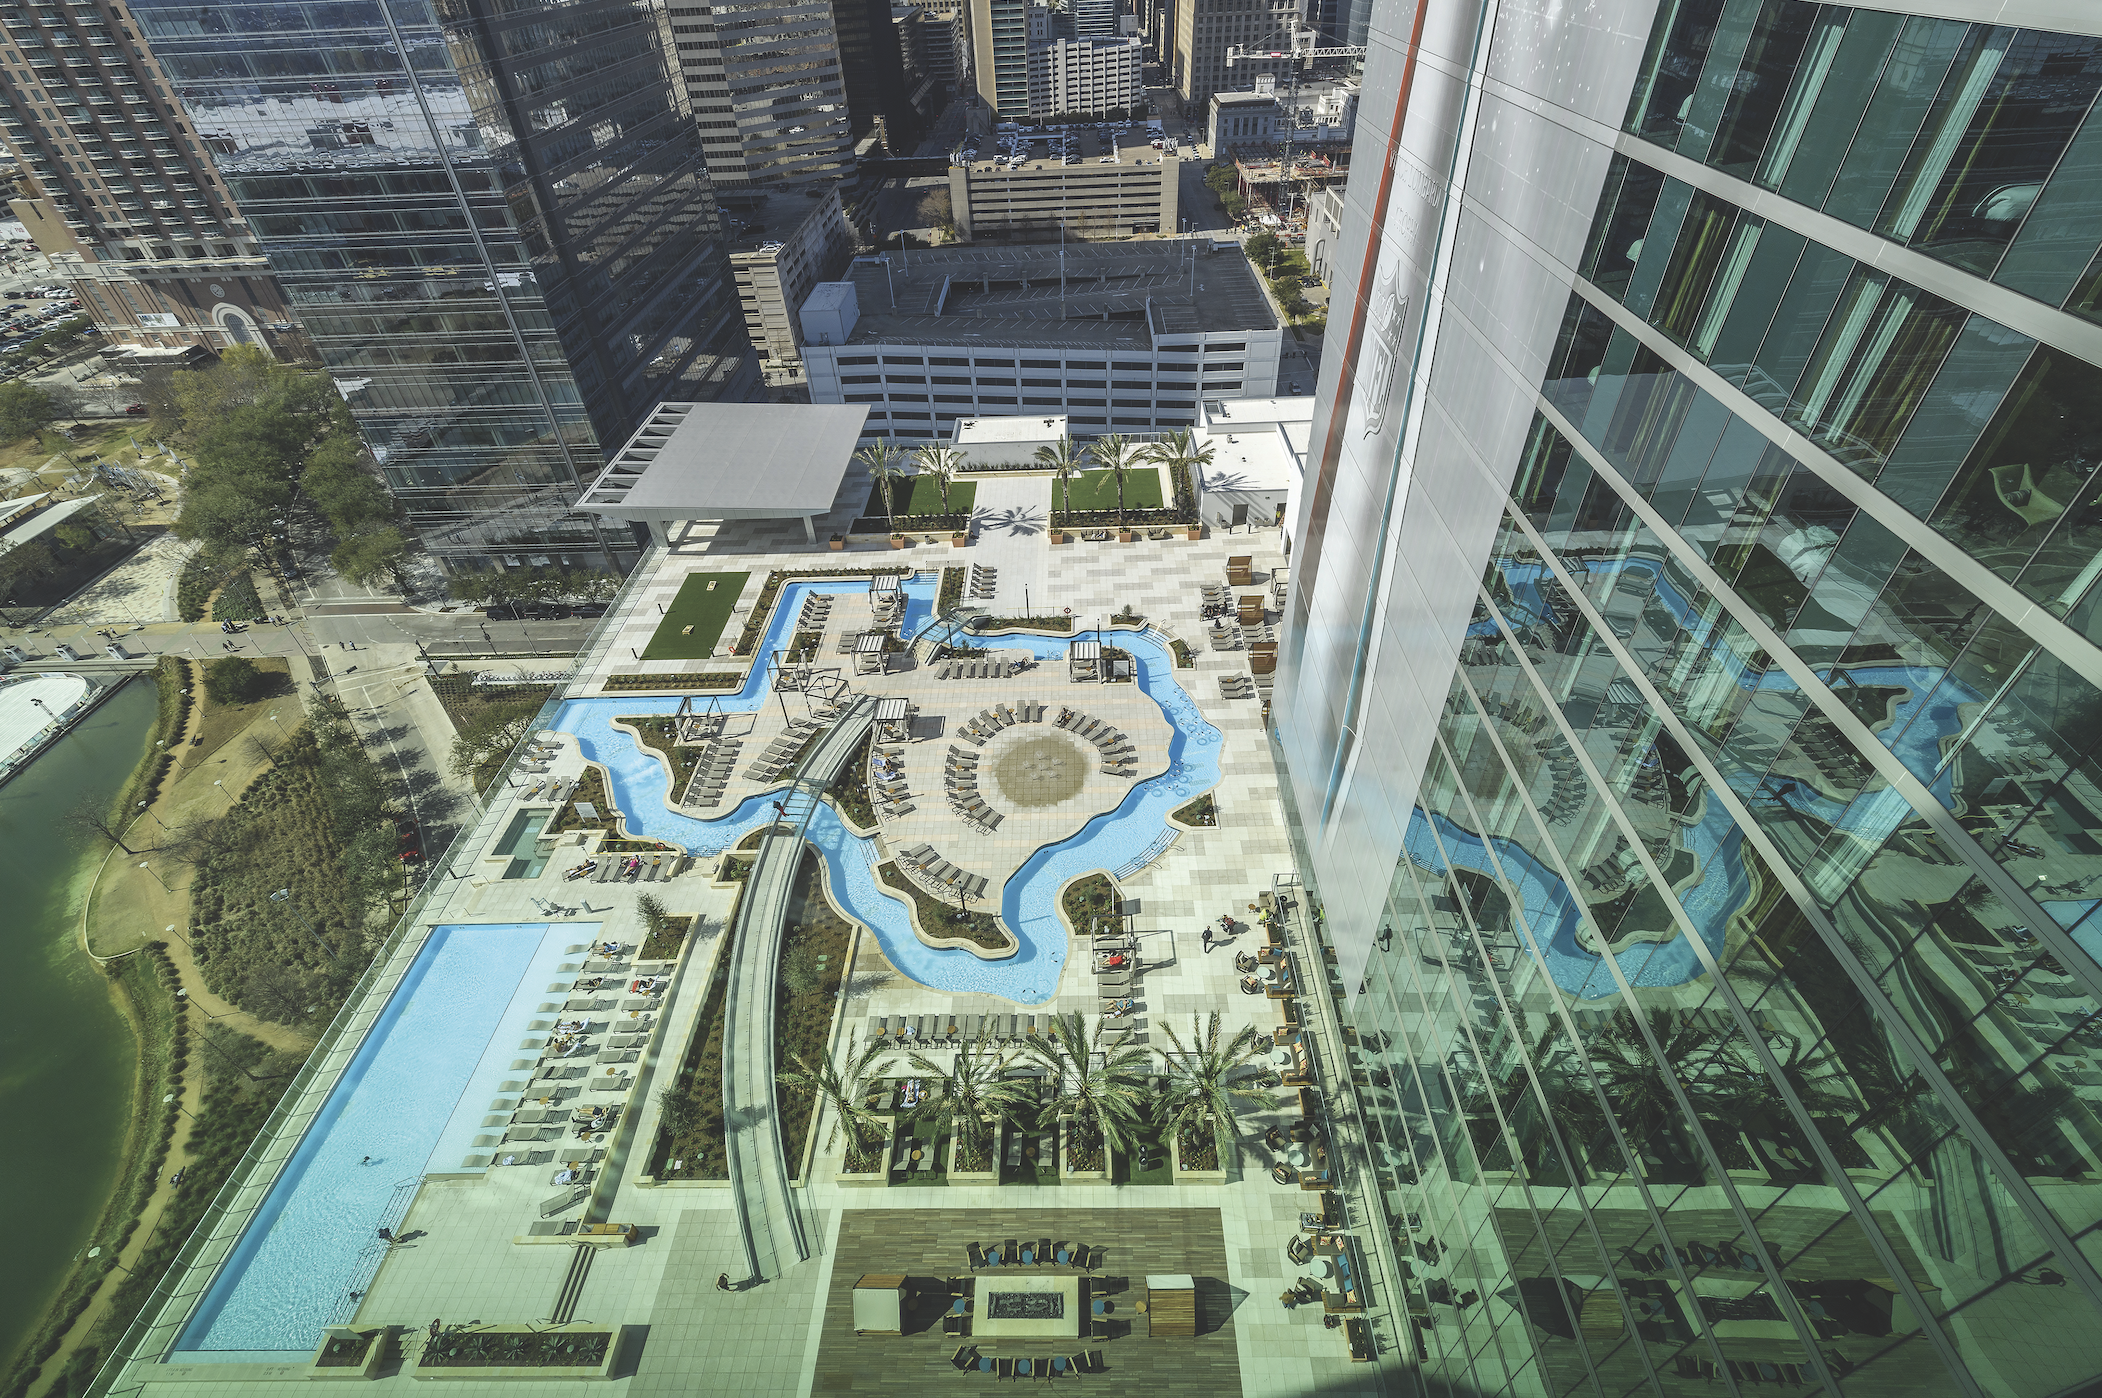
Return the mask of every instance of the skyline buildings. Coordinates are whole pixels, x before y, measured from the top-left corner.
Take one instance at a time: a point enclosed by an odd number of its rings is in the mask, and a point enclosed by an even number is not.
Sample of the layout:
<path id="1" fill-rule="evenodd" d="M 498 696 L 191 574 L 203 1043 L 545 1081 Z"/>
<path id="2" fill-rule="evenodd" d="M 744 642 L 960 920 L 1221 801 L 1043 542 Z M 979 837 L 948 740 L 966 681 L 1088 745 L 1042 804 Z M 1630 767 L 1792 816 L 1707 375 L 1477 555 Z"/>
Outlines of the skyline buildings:
<path id="1" fill-rule="evenodd" d="M 0 13 L 0 127 L 34 187 L 12 207 L 42 251 L 79 259 L 52 266 L 82 296 L 84 308 L 111 342 L 147 346 L 258 344 L 302 353 L 281 296 L 253 236 L 214 168 L 210 145 L 200 146 L 158 60 L 141 48 L 127 8 L 85 1 L 60 9 L 56 3 Z"/>
<path id="2" fill-rule="evenodd" d="M 1471 1393 L 1696 1392 L 1714 1382 L 1800 1382 L 1843 1393 L 2049 1394 L 2093 1383 L 2101 1210 L 2101 822 L 2092 737 L 2101 708 L 2092 409 L 2102 358 L 2094 327 L 2102 28 L 2068 34 L 2063 7 L 2011 4 L 1984 16 L 1914 15 L 1774 0 L 1667 0 L 1590 9 L 1434 1 L 1375 12 L 1308 478 L 1300 493 L 1277 717 L 1303 866 L 1322 901 L 1367 1057 L 1372 1147 L 1390 1220 L 1437 1280 L 1404 1281 L 1428 1379 Z"/>
<path id="3" fill-rule="evenodd" d="M 741 395 L 751 372 L 693 114 L 669 64 L 668 19 L 605 0 L 548 11 L 388 0 L 366 9 L 205 10 L 159 2 L 133 11 L 255 234 L 409 521 L 445 567 L 570 562 L 620 566 L 637 546 L 569 510 L 568 502 L 655 401 Z"/>

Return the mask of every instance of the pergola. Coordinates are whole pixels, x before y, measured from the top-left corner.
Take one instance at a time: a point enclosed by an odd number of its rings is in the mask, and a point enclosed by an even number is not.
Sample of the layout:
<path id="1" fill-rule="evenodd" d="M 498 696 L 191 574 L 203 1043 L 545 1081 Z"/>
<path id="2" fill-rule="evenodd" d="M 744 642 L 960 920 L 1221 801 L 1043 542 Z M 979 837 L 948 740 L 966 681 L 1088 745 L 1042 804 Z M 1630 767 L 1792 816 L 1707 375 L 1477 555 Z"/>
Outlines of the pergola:
<path id="1" fill-rule="evenodd" d="M 1102 678 L 1101 661 L 1101 644 L 1099 640 L 1088 639 L 1072 641 L 1068 652 L 1069 680 L 1073 682 L 1092 681 Z"/>
<path id="2" fill-rule="evenodd" d="M 660 405 L 576 502 L 579 510 L 647 526 L 658 544 L 669 544 L 668 524 L 693 520 L 802 519 L 807 539 L 816 541 L 815 518 L 831 512 L 869 411 L 861 405 L 666 403 Z"/>

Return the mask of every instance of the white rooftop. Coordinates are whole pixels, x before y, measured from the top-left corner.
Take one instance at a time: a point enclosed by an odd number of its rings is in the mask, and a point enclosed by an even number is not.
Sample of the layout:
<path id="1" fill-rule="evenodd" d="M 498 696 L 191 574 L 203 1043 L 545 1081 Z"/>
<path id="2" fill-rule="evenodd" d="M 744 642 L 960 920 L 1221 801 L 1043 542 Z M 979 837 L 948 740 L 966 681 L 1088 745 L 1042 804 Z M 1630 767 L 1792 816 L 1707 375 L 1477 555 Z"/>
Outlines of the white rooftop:
<path id="1" fill-rule="evenodd" d="M 956 446 L 983 445 L 1020 442 L 1034 442 L 1066 436 L 1068 419 L 1062 415 L 1051 416 L 999 416 L 960 419 L 956 422 L 954 439 Z"/>
<path id="2" fill-rule="evenodd" d="M 29 675 L 9 682 L 0 682 L 0 769 L 14 764 L 25 750 L 33 746 L 43 731 L 72 711 L 88 694 L 88 681 L 73 673 Z"/>
<path id="3" fill-rule="evenodd" d="M 93 507 L 99 500 L 100 496 L 84 496 L 58 504 L 33 515 L 25 522 L 8 529 L 0 538 L 8 548 L 19 546 L 37 538 L 71 518 Z"/>
<path id="4" fill-rule="evenodd" d="M 862 405 L 668 403 L 660 405 L 577 502 L 579 509 L 626 520 L 656 521 L 793 518 L 824 514 L 832 507 L 869 411 Z"/>
<path id="5" fill-rule="evenodd" d="M 1201 422 L 1204 427 L 1219 430 L 1262 423 L 1312 423 L 1317 400 L 1313 396 L 1225 399 L 1203 401 Z"/>

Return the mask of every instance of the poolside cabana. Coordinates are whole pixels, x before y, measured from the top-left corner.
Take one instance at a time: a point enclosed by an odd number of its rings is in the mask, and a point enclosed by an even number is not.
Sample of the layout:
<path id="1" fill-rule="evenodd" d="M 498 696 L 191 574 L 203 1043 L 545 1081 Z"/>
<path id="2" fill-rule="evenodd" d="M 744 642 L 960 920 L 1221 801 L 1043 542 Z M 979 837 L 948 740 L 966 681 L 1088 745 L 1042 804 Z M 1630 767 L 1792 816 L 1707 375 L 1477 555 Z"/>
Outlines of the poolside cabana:
<path id="1" fill-rule="evenodd" d="M 886 632 L 870 631 L 859 634 L 854 640 L 853 647 L 855 674 L 880 674 L 886 671 L 886 648 L 890 638 Z"/>
<path id="2" fill-rule="evenodd" d="M 904 600 L 899 578 L 893 574 L 879 574 L 871 578 L 869 586 L 869 600 L 872 614 L 880 625 L 894 624 L 901 619 Z"/>
<path id="3" fill-rule="evenodd" d="M 901 697 L 892 697 L 877 700 L 874 716 L 879 742 L 907 742 L 910 737 L 910 724 L 913 712 L 912 707 L 906 699 Z"/>
<path id="4" fill-rule="evenodd" d="M 669 524 L 684 521 L 801 519 L 808 540 L 816 542 L 815 520 L 832 510 L 869 411 L 861 405 L 666 403 L 660 405 L 578 499 L 577 510 L 645 526 L 658 544 L 670 545 Z"/>
<path id="5" fill-rule="evenodd" d="M 1102 678 L 1101 661 L 1101 644 L 1099 640 L 1088 639 L 1072 641 L 1068 651 L 1068 669 L 1070 682 L 1087 682 L 1098 681 Z"/>

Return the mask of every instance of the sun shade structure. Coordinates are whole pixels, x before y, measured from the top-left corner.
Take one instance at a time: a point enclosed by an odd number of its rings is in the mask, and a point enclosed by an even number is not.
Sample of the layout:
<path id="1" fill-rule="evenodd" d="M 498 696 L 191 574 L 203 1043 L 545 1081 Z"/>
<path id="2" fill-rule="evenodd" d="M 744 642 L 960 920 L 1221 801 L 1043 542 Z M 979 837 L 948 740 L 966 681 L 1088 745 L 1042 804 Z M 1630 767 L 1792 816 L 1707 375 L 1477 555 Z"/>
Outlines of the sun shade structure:
<path id="1" fill-rule="evenodd" d="M 703 403 L 665 403 L 658 408 L 580 498 L 576 508 L 615 519 L 646 524 L 658 543 L 669 543 L 666 527 L 674 521 L 801 518 L 808 538 L 815 540 L 814 519 L 830 512 L 868 414 L 866 406 Z"/>

